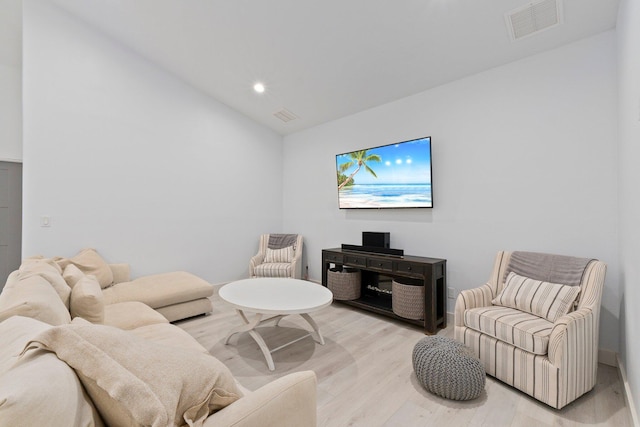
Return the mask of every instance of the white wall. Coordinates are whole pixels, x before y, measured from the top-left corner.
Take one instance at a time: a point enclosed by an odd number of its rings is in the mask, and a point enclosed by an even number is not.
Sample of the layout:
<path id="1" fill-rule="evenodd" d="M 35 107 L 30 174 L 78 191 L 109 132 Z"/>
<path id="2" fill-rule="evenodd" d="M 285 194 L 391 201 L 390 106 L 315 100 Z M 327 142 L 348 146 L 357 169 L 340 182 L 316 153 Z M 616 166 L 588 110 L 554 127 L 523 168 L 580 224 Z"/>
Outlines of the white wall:
<path id="1" fill-rule="evenodd" d="M 280 230 L 282 218 L 282 140 L 280 136 L 188 86 L 156 66 L 43 1 L 25 1 L 23 69 L 24 89 L 24 196 L 23 255 L 70 256 L 83 247 L 95 247 L 110 262 L 130 262 L 135 275 L 183 269 L 198 274 L 211 282 L 223 282 L 248 275 L 248 258 L 257 252 L 259 233 Z M 50 215 L 52 227 L 40 227 L 40 215 Z"/>
<path id="2" fill-rule="evenodd" d="M 321 248 L 339 247 L 341 243 L 360 244 L 362 231 L 391 231 L 391 247 L 404 249 L 406 254 L 447 258 L 448 285 L 459 290 L 478 286 L 488 279 L 494 256 L 498 250 L 529 250 L 598 258 L 608 263 L 609 267 L 603 301 L 601 347 L 617 351 L 619 305 L 617 239 L 617 150 L 615 35 L 609 32 L 564 47 L 503 66 L 376 108 L 285 137 L 284 152 L 284 228 L 304 234 L 310 278 L 320 280 Z M 338 209 L 335 176 L 335 154 L 430 135 L 432 139 L 434 206 L 433 210 L 347 211 Z M 453 300 L 449 300 L 448 311 L 453 311 Z"/>
<path id="3" fill-rule="evenodd" d="M 22 161 L 22 137 L 21 84 L 21 70 L 18 66 L 0 63 L 0 161 Z"/>
<path id="4" fill-rule="evenodd" d="M 619 146 L 620 238 L 621 290 L 622 294 L 620 326 L 621 334 L 621 354 L 622 363 L 626 371 L 636 410 L 640 407 L 640 341 L 635 329 L 640 323 L 640 315 L 638 309 L 640 305 L 640 225 L 637 221 L 640 217 L 640 194 L 637 187 L 640 182 L 640 170 L 637 165 L 640 160 L 640 60 L 638 54 L 640 47 L 640 28 L 637 24 L 640 20 L 640 1 L 622 0 L 617 21 L 619 121 Z"/>

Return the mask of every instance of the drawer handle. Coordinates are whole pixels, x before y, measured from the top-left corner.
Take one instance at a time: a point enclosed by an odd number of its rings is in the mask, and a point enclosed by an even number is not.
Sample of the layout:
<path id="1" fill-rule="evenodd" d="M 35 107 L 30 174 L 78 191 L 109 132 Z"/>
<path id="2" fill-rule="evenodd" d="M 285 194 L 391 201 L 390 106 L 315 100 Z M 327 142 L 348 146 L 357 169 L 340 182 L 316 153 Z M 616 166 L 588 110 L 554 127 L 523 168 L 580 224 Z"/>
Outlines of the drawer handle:
<path id="1" fill-rule="evenodd" d="M 411 266 L 408 266 L 407 269 L 408 270 L 410 271 L 412 269 Z"/>
<path id="2" fill-rule="evenodd" d="M 383 264 L 381 263 L 378 264 L 381 268 Z"/>

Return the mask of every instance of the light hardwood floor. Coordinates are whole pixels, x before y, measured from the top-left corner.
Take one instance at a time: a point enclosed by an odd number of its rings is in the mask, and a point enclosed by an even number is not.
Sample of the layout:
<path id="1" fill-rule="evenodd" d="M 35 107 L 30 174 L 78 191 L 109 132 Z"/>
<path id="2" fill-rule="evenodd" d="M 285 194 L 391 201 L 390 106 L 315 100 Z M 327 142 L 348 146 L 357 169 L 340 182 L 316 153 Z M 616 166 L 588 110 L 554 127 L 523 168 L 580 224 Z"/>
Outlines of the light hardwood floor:
<path id="1" fill-rule="evenodd" d="M 274 353 L 275 371 L 270 373 L 259 347 L 247 333 L 235 335 L 226 346 L 223 341 L 228 331 L 241 322 L 234 310 L 218 298 L 217 293 L 212 297 L 214 309 L 212 314 L 175 323 L 191 334 L 216 357 L 226 364 L 239 382 L 249 389 L 254 390 L 286 374 L 302 370 L 314 370 L 318 378 L 318 426 L 334 427 L 357 426 L 494 426 L 613 426 L 618 427 L 631 426 L 617 368 L 599 364 L 597 385 L 593 390 L 561 410 L 555 410 L 488 376 L 484 393 L 476 400 L 464 402 L 452 401 L 430 394 L 421 387 L 413 372 L 411 357 L 414 344 L 424 336 L 419 328 L 336 303 L 313 315 L 326 341 L 324 346 L 317 344 L 309 337 Z M 259 331 L 269 347 L 273 348 L 305 334 L 309 326 L 298 316 L 288 316 L 277 326 L 260 326 Z M 453 336 L 453 326 L 440 331 L 438 335 Z"/>

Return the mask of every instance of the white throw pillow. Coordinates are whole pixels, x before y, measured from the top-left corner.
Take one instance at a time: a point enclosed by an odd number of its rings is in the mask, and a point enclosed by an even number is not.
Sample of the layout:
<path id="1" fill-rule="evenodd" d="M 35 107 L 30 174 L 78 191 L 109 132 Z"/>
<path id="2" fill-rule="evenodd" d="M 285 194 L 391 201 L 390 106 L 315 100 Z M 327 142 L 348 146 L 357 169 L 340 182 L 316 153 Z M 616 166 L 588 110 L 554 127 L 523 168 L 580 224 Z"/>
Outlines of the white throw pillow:
<path id="1" fill-rule="evenodd" d="M 64 269 L 70 264 L 74 265 L 86 275 L 94 275 L 103 289 L 113 284 L 113 274 L 108 264 L 97 252 L 95 249 L 89 248 L 84 248 L 77 255 L 72 258 L 58 260 L 58 264 Z"/>
<path id="2" fill-rule="evenodd" d="M 68 307 L 61 301 L 57 292 L 46 279 L 38 275 L 30 275 L 29 277 L 20 279 L 7 285 L 0 294 L 0 321 L 7 319 L 14 315 L 28 317 L 36 319 L 52 325 L 68 324 L 71 320 Z"/>
<path id="3" fill-rule="evenodd" d="M 62 272 L 55 262 L 50 259 L 45 259 L 31 258 L 22 263 L 19 270 L 20 272 L 19 279 L 22 280 L 37 275 L 43 277 L 55 290 L 68 310 L 71 290 L 70 288 L 61 275 Z"/>
<path id="4" fill-rule="evenodd" d="M 288 263 L 292 262 L 294 255 L 294 251 L 293 246 L 289 246 L 284 248 L 278 249 L 273 249 L 267 248 L 264 262 L 267 263 Z"/>
<path id="5" fill-rule="evenodd" d="M 527 312 L 554 322 L 560 317 L 569 312 L 580 291 L 580 286 L 571 286 L 540 281 L 518 275 L 512 272 L 506 278 L 504 290 L 491 302 L 496 305 L 508 307 Z"/>
<path id="6" fill-rule="evenodd" d="M 63 273 L 63 277 L 69 287 L 73 288 L 78 281 L 86 275 L 77 267 L 73 264 L 68 264 L 64 269 Z"/>
<path id="7" fill-rule="evenodd" d="M 72 289 L 70 304 L 70 313 L 72 318 L 80 317 L 92 323 L 100 324 L 104 323 L 105 313 L 105 305 L 102 290 L 96 278 L 92 274 L 81 278 Z"/>

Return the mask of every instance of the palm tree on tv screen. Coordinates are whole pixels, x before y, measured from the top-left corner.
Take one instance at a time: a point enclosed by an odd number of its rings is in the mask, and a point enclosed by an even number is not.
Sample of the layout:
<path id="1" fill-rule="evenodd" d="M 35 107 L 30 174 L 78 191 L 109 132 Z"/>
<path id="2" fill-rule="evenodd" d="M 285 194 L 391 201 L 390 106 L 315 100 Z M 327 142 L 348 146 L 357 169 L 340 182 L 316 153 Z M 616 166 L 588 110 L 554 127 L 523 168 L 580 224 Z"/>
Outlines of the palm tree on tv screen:
<path id="1" fill-rule="evenodd" d="M 376 154 L 367 154 L 367 150 L 362 150 L 349 153 L 349 156 L 351 160 L 340 165 L 340 173 L 344 173 L 348 169 L 357 163 L 357 168 L 350 176 L 339 185 L 338 190 L 342 189 L 344 186 L 353 184 L 353 177 L 358 173 L 362 166 L 364 166 L 365 170 L 377 178 L 376 173 L 368 166 L 367 162 L 380 162 L 381 160 L 380 156 Z"/>

